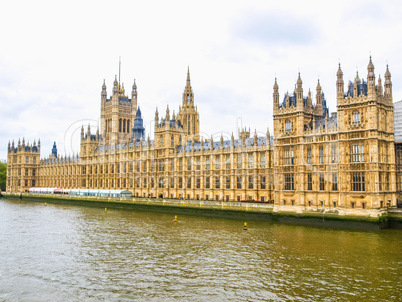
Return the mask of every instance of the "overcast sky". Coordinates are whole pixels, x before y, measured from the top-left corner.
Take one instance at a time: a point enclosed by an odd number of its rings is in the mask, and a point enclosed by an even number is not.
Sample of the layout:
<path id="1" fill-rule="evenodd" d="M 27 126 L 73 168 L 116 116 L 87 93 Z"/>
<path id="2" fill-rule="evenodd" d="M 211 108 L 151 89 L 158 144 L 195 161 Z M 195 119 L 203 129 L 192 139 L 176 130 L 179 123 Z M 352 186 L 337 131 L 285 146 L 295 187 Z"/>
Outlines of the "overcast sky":
<path id="1" fill-rule="evenodd" d="M 286 91 L 293 92 L 299 71 L 303 81 L 304 95 L 311 89 L 314 101 L 316 85 L 319 78 L 331 112 L 336 111 L 335 87 L 337 67 L 340 61 L 344 75 L 345 87 L 348 80 L 353 80 L 358 70 L 361 78 L 367 78 L 367 64 L 371 53 L 377 79 L 379 74 L 383 80 L 387 62 L 392 76 L 394 102 L 402 100 L 402 6 L 399 0 L 379 1 L 216 1 L 71 1 L 8 1 L 2 4 L 0 23 L 2 42 L 0 50 L 0 159 L 6 159 L 8 141 L 23 139 L 30 142 L 40 137 L 42 145 L 41 157 L 49 156 L 54 140 L 61 154 L 71 154 L 78 151 L 81 125 L 91 123 L 95 132 L 100 116 L 100 99 L 102 82 L 105 78 L 109 97 L 121 55 L 121 79 L 129 95 L 135 78 L 138 88 L 138 97 L 147 133 L 153 135 L 153 122 L 156 106 L 163 117 L 167 106 L 177 113 L 186 81 L 187 66 L 190 66 L 191 82 L 199 112 L 201 132 L 204 137 L 236 134 L 240 125 L 264 135 L 268 127 L 272 130 L 272 97 L 274 80 L 277 76 L 281 99 Z"/>

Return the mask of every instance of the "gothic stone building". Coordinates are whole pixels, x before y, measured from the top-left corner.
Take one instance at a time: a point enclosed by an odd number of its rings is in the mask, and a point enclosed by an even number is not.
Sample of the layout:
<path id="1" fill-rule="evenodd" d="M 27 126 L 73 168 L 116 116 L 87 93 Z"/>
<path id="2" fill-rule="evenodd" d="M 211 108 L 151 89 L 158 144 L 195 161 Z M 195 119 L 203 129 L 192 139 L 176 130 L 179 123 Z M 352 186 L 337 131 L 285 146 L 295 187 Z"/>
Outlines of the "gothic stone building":
<path id="1" fill-rule="evenodd" d="M 274 202 L 278 210 L 292 206 L 302 208 L 311 207 L 373 209 L 396 205 L 397 196 L 395 162 L 393 109 L 391 76 L 387 65 L 384 86 L 380 78 L 375 82 L 374 66 L 370 57 L 366 82 L 358 76 L 345 88 L 342 71 L 339 64 L 336 83 L 337 99 L 337 112 L 330 115 L 320 83 L 317 84 L 314 105 L 311 92 L 305 97 L 300 73 L 293 94 L 286 93 L 281 102 L 278 84 L 275 78 L 273 98 L 274 133 L 272 137 L 269 131 L 262 137 L 251 135 L 249 130 L 239 128 L 239 137 L 235 139 L 233 133 L 227 141 L 222 137 L 217 140 L 200 138 L 200 122 L 188 71 L 187 80 L 178 114 L 171 114 L 168 106 L 164 117 L 160 118 L 157 109 L 155 113 L 155 135 L 153 140 L 145 136 L 141 112 L 137 104 L 137 88 L 135 82 L 132 88 L 131 99 L 126 96 L 124 89 L 115 78 L 112 96 L 107 99 L 107 88 L 103 82 L 101 97 L 101 128 L 93 135 L 89 126 L 85 134 L 82 127 L 80 154 L 72 157 L 58 156 L 56 151 L 49 157 L 40 159 L 40 142 L 26 145 L 24 140 L 15 146 L 13 141 L 8 148 L 8 169 L 7 192 L 22 192 L 31 187 L 122 189 L 130 190 L 134 196 L 234 201 L 253 200 Z"/>

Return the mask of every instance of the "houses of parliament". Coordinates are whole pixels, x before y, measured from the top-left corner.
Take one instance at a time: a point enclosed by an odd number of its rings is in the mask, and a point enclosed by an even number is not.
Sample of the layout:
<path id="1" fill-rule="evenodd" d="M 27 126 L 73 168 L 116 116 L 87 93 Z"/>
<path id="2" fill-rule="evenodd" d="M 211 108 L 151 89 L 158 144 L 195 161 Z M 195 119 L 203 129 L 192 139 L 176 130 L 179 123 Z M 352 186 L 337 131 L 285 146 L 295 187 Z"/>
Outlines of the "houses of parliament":
<path id="1" fill-rule="evenodd" d="M 275 78 L 272 101 L 274 126 L 273 132 L 260 137 L 246 129 L 240 129 L 235 139 L 233 133 L 229 140 L 200 137 L 200 121 L 188 70 L 186 83 L 177 115 L 167 107 L 165 113 L 155 111 L 154 140 L 146 135 L 137 96 L 137 87 L 134 81 L 129 98 L 122 84 L 115 78 L 110 97 L 104 81 L 101 92 L 101 112 L 100 127 L 94 133 L 90 127 L 81 129 L 81 142 L 79 156 L 59 156 L 55 144 L 50 157 L 40 158 L 41 147 L 40 141 L 27 144 L 24 139 L 18 143 L 10 142 L 8 146 L 7 192 L 25 192 L 31 187 L 122 189 L 131 191 L 133 196 L 162 198 L 231 201 L 257 201 L 274 203 L 278 208 L 291 206 L 360 209 L 377 209 L 396 206 L 398 197 L 396 164 L 394 136 L 394 121 L 391 73 L 386 65 L 384 84 L 379 76 L 377 81 L 371 56 L 367 68 L 367 80 L 361 79 L 358 74 L 345 86 L 341 65 L 333 71 L 336 78 L 337 111 L 330 114 L 319 80 L 314 95 L 309 90 L 306 96 L 300 72 L 293 92 L 280 97 L 279 82 Z"/>

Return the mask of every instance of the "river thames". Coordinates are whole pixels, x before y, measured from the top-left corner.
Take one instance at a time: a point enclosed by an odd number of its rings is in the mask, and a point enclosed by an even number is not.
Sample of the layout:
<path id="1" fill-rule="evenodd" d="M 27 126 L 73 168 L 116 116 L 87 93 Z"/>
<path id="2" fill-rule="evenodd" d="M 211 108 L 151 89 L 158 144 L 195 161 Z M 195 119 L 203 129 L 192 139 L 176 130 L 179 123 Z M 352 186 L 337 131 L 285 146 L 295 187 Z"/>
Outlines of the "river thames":
<path id="1" fill-rule="evenodd" d="M 167 214 L 118 210 L 95 208 L 12 201 L 0 200 L 0 301 L 187 301 L 402 301 L 402 231 L 389 229 L 378 231 L 341 230 L 289 225 L 258 221 L 248 221 L 248 230 L 243 232 L 243 221 L 237 220 L 188 216 L 178 216 L 179 223 L 173 222 L 174 216 Z"/>

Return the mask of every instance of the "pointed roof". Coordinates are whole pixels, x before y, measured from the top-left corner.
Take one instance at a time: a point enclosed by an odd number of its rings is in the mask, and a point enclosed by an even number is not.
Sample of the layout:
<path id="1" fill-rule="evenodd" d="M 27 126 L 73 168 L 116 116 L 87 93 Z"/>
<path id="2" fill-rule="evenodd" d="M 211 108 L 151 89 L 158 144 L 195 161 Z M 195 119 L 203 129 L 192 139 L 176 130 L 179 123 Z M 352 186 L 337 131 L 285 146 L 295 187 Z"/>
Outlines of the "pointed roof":
<path id="1" fill-rule="evenodd" d="M 140 106 L 138 106 L 136 114 L 136 118 L 141 118 L 141 113 Z"/>
<path id="2" fill-rule="evenodd" d="M 277 78 L 275 76 L 275 80 L 274 87 L 273 85 L 274 90 L 278 90 Z"/>
<path id="3" fill-rule="evenodd" d="M 338 77 L 342 77 L 343 75 L 343 73 L 341 69 L 341 65 L 339 62 L 338 72 L 337 70 L 337 75 Z"/>
<path id="4" fill-rule="evenodd" d="M 189 67 L 188 65 L 187 79 L 187 82 L 190 86 L 190 74 Z"/>
<path id="5" fill-rule="evenodd" d="M 369 59 L 368 70 L 373 70 L 374 68 L 374 64 L 373 66 L 371 55 L 370 55 Z"/>

